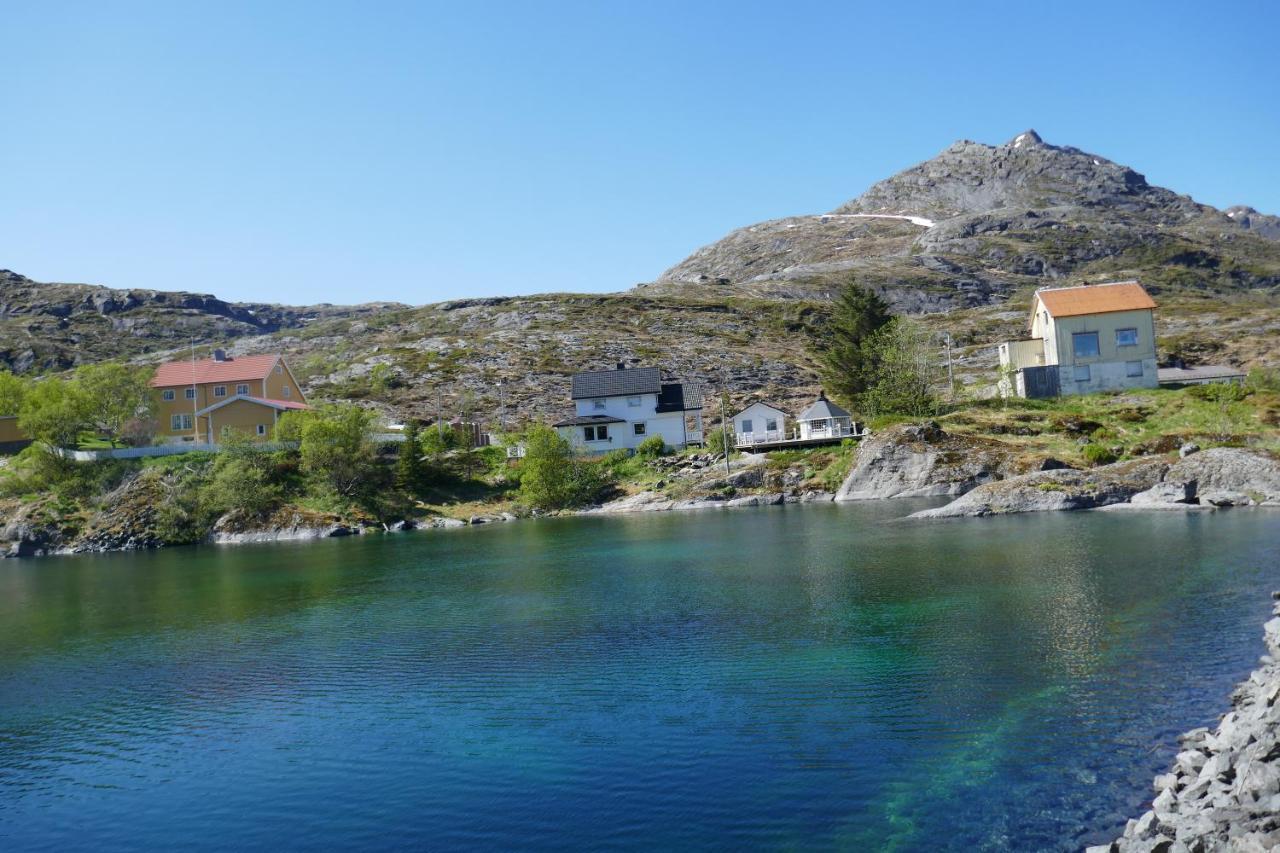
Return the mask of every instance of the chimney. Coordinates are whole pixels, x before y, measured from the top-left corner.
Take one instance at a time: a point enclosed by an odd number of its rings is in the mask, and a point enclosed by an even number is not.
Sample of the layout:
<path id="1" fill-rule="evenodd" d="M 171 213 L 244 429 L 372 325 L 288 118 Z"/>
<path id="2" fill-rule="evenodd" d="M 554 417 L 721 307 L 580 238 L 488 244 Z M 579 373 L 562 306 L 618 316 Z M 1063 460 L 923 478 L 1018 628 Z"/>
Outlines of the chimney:
<path id="1" fill-rule="evenodd" d="M 221 349 L 214 349 L 212 355 L 214 362 L 223 362 L 227 361 L 227 356 L 225 350 Z"/>

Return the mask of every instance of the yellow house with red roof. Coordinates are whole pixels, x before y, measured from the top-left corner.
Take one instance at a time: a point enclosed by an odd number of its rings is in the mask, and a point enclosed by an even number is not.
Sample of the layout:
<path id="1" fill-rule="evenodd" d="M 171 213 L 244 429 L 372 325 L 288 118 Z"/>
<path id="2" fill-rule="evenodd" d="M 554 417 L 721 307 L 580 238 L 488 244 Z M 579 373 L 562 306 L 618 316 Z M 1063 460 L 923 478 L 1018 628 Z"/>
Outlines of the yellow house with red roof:
<path id="1" fill-rule="evenodd" d="M 234 432 L 257 441 L 272 440 L 276 421 L 283 412 L 307 408 L 305 396 L 281 353 L 234 357 L 215 349 L 211 358 L 174 361 L 159 365 L 150 383 L 156 396 L 156 408 L 159 425 L 157 440 L 162 443 L 198 442 L 215 443 Z"/>
<path id="2" fill-rule="evenodd" d="M 1028 338 L 999 344 L 1002 393 L 1026 397 L 1044 397 L 1140 387 L 1155 388 L 1159 383 L 1154 320 L 1155 302 L 1139 282 L 1133 281 L 1039 290 L 1033 296 Z"/>

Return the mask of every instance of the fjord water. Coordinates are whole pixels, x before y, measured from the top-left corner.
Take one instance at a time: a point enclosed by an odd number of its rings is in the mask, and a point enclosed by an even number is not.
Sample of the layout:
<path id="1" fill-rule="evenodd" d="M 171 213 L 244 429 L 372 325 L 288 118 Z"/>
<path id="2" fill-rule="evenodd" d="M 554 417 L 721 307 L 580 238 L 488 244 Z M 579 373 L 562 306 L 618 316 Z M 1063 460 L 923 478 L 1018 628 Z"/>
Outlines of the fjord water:
<path id="1" fill-rule="evenodd" d="M 1280 518 L 1260 510 L 1197 514 L 1061 514 L 937 523 L 894 523 L 911 505 L 885 503 L 557 520 L 306 544 L 9 561 L 0 566 L 0 850 L 535 848 L 1071 849 L 1112 836 L 1150 799 L 1150 778 L 1170 764 L 1178 731 L 1213 721 L 1259 653 L 1270 588 L 1279 586 Z"/>

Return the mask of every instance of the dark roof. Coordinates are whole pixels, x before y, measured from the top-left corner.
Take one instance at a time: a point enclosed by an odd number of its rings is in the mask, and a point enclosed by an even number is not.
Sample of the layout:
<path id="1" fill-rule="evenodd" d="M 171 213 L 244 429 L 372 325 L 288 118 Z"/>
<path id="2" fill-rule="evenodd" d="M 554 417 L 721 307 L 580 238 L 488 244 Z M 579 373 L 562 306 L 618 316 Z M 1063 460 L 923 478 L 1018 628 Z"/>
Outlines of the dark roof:
<path id="1" fill-rule="evenodd" d="M 578 416 L 554 424 L 555 427 L 564 427 L 606 424 L 625 423 L 626 421 L 622 419 L 605 415 L 592 415 L 588 416 Z"/>
<path id="2" fill-rule="evenodd" d="M 692 383 L 669 383 L 662 384 L 655 411 L 659 413 L 687 411 L 702 409 L 702 390 L 699 385 Z"/>
<path id="3" fill-rule="evenodd" d="M 572 399 L 626 396 L 650 393 L 660 393 L 660 369 L 651 367 L 587 372 L 574 374 L 572 378 Z"/>
<path id="4" fill-rule="evenodd" d="M 805 409 L 795 420 L 800 421 L 845 417 L 850 417 L 850 413 L 821 396 L 818 400 Z"/>

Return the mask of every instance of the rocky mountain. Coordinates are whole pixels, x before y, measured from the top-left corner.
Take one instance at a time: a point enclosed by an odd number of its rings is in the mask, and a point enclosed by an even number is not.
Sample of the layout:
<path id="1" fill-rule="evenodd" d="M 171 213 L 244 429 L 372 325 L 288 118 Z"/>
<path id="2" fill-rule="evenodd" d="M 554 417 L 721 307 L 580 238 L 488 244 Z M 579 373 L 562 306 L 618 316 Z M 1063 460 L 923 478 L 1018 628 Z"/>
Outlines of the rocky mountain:
<path id="1" fill-rule="evenodd" d="M 110 357 L 154 361 L 190 343 L 223 345 L 238 353 L 284 350 L 312 399 L 355 399 L 395 417 L 478 419 L 494 426 L 566 413 L 570 374 L 622 362 L 661 366 L 668 376 L 704 383 L 715 415 L 723 391 L 731 404 L 755 397 L 797 409 L 819 390 L 810 347 L 827 316 L 830 295 L 850 276 L 881 291 L 900 312 L 916 314 L 953 341 L 956 375 L 960 382 L 988 384 L 995 364 L 994 343 L 1021 334 L 1031 291 L 1035 286 L 1136 277 L 1158 294 L 1160 352 L 1198 362 L 1280 365 L 1280 239 L 1273 239 L 1278 220 L 1241 207 L 1223 212 L 1150 184 L 1134 170 L 1073 148 L 1049 145 L 1031 130 L 999 146 L 959 141 L 933 159 L 887 179 L 831 213 L 781 219 L 741 228 L 669 269 L 655 283 L 608 295 L 546 294 L 526 297 L 461 300 L 415 308 L 392 303 L 301 307 L 229 303 L 207 295 L 41 283 L 0 271 L 0 365 L 37 373 Z"/>
<path id="2" fill-rule="evenodd" d="M 1002 302 L 1017 290 L 1062 281 L 1138 277 L 1158 292 L 1272 289 L 1280 286 L 1280 218 L 1264 216 L 1246 207 L 1224 212 L 1150 183 L 1135 170 L 1076 148 L 1050 145 L 1031 129 L 996 147 L 968 140 L 957 142 L 933 158 L 876 184 L 860 196 L 828 213 L 769 221 L 735 231 L 664 272 L 654 284 L 642 286 L 647 293 L 675 292 L 692 287 L 783 298 L 822 298 L 850 275 L 877 289 L 903 312 L 935 311 Z"/>
<path id="3" fill-rule="evenodd" d="M 195 340 L 200 343 L 223 342 L 243 336 L 300 328 L 319 319 L 359 317 L 404 306 L 394 303 L 375 303 L 353 306 L 322 305 L 299 307 L 252 303 L 230 303 L 206 294 L 135 289 L 113 289 L 95 285 L 40 283 L 8 270 L 0 270 L 0 366 L 19 372 L 67 368 L 85 362 L 171 350 Z"/>

